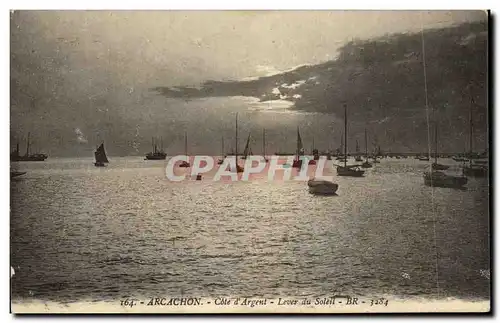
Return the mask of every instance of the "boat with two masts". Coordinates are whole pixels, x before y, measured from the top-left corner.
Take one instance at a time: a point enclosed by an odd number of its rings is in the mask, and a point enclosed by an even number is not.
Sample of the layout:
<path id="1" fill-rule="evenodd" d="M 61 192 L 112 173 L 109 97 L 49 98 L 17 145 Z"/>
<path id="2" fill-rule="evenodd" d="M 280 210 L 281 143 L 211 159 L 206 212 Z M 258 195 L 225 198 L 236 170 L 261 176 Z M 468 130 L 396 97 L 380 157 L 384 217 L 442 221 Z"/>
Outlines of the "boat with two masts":
<path id="1" fill-rule="evenodd" d="M 20 143 L 17 143 L 16 148 L 11 154 L 10 156 L 10 160 L 15 162 L 22 161 L 44 161 L 49 157 L 45 154 L 41 153 L 30 154 L 30 133 L 28 133 L 26 151 L 25 155 L 20 155 L 19 144 Z"/>
<path id="2" fill-rule="evenodd" d="M 160 148 L 158 149 L 155 138 L 152 138 L 152 151 L 146 154 L 145 159 L 146 160 L 165 160 L 167 155 L 164 151 L 163 148 L 163 141 L 161 137 L 160 142 Z"/>

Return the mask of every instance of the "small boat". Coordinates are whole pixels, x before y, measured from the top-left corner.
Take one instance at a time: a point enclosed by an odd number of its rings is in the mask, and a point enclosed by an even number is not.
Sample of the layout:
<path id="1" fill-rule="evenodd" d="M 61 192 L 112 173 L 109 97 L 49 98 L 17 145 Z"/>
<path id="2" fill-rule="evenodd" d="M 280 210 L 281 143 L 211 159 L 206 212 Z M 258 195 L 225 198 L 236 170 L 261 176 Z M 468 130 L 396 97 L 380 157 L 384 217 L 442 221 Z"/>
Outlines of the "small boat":
<path id="1" fill-rule="evenodd" d="M 337 166 L 337 175 L 340 176 L 359 177 L 363 177 L 365 172 L 365 171 L 361 169 L 359 165 L 346 165 L 342 166 Z"/>
<path id="2" fill-rule="evenodd" d="M 182 161 L 179 166 L 179 167 L 188 168 L 190 167 L 190 163 L 187 161 Z M 187 133 L 185 133 L 185 156 L 188 156 L 187 149 Z"/>
<path id="3" fill-rule="evenodd" d="M 338 188 L 338 184 L 329 181 L 323 180 L 317 180 L 313 178 L 308 181 L 309 192 L 312 194 L 321 195 L 336 195 L 336 192 Z"/>
<path id="4" fill-rule="evenodd" d="M 101 143 L 101 145 L 97 147 L 95 153 L 94 151 L 95 161 L 94 165 L 97 167 L 105 167 L 107 163 L 109 163 L 104 147 L 104 143 Z"/>
<path id="5" fill-rule="evenodd" d="M 368 160 L 368 155 L 367 138 L 367 131 L 365 127 L 365 155 L 366 161 L 360 166 L 363 168 L 371 168 L 372 166 L 372 165 Z"/>
<path id="6" fill-rule="evenodd" d="M 468 182 L 467 177 L 463 176 L 457 176 L 446 174 L 441 171 L 432 170 L 430 171 L 424 172 L 424 181 L 425 185 L 430 186 L 436 187 L 453 188 L 462 188 Z"/>
<path id="7" fill-rule="evenodd" d="M 448 165 L 444 165 L 436 163 L 432 163 L 431 167 L 433 168 L 431 169 L 438 170 L 446 170 L 450 167 Z"/>
<path id="8" fill-rule="evenodd" d="M 373 167 L 371 163 L 367 161 L 365 161 L 362 165 L 361 163 L 361 167 L 364 168 L 371 168 Z"/>
<path id="9" fill-rule="evenodd" d="M 12 171 L 10 173 L 10 177 L 11 179 L 15 177 L 22 176 L 22 175 L 26 174 L 26 172 Z"/>
<path id="10" fill-rule="evenodd" d="M 488 175 L 488 170 L 487 166 L 474 164 L 473 165 L 472 163 L 467 166 L 463 166 L 463 172 L 465 176 L 478 177 L 487 177 Z"/>
<path id="11" fill-rule="evenodd" d="M 429 157 L 421 156 L 417 158 L 419 159 L 417 160 L 424 161 L 429 161 L 430 160 Z"/>

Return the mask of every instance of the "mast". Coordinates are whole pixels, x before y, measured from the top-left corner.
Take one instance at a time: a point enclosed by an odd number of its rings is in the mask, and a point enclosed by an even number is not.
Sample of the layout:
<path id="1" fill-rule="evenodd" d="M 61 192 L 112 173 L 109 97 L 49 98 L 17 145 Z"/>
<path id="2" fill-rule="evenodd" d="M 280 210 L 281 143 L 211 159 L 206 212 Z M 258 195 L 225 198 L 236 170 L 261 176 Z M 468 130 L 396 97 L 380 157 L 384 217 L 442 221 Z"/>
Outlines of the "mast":
<path id="1" fill-rule="evenodd" d="M 344 134 L 344 167 L 348 166 L 347 165 L 347 106 L 348 105 L 344 104 L 344 110 L 345 120 L 344 127 L 345 125 Z"/>
<path id="2" fill-rule="evenodd" d="M 235 141 L 235 151 L 236 167 L 238 163 L 238 111 L 236 114 L 236 125 L 235 132 L 236 130 Z"/>
<path id="3" fill-rule="evenodd" d="M 29 156 L 29 152 L 30 140 L 30 132 L 28 132 L 27 142 L 26 155 L 27 156 Z"/>
<path id="4" fill-rule="evenodd" d="M 222 135 L 221 142 L 222 142 L 221 147 L 221 156 L 224 157 L 224 138 Z"/>
<path id="5" fill-rule="evenodd" d="M 469 161 L 471 168 L 472 166 L 472 161 L 473 143 L 473 130 L 472 111 L 472 106 L 473 100 L 471 96 L 470 118 L 470 128 L 469 143 L 469 147 L 470 151 L 469 154 Z"/>
<path id="6" fill-rule="evenodd" d="M 437 164 L 438 154 L 438 137 L 437 137 L 438 135 L 437 122 L 435 122 L 435 164 Z"/>
<path id="7" fill-rule="evenodd" d="M 263 130 L 263 155 L 264 159 L 266 155 L 265 152 L 266 145 L 265 142 L 265 127 Z"/>
<path id="8" fill-rule="evenodd" d="M 188 155 L 187 152 L 187 132 L 185 132 L 185 155 L 187 156 Z"/>
<path id="9" fill-rule="evenodd" d="M 315 148 L 314 136 L 313 135 L 312 142 L 312 150 L 311 152 L 312 154 Z"/>
<path id="10" fill-rule="evenodd" d="M 365 158 L 368 159 L 368 155 L 367 142 L 367 131 L 365 127 Z"/>
<path id="11" fill-rule="evenodd" d="M 160 141 L 160 151 L 163 152 L 163 140 L 161 136 Z"/>

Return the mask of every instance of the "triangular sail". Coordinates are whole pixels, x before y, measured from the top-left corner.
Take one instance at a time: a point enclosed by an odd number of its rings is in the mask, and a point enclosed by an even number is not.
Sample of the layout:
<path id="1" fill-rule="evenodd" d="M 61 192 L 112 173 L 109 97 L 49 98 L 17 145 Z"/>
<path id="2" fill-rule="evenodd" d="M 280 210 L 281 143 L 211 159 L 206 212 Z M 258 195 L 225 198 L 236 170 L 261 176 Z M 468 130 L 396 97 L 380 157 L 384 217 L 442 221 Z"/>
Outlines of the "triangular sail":
<path id="1" fill-rule="evenodd" d="M 251 155 L 251 150 L 249 146 L 250 144 L 250 135 L 249 133 L 246 144 L 244 149 L 243 156 L 246 157 L 249 155 Z"/>
<path id="2" fill-rule="evenodd" d="M 301 137 L 299 130 L 299 128 L 297 128 L 297 156 L 301 155 L 304 152 L 303 145 Z"/>
<path id="3" fill-rule="evenodd" d="M 108 158 L 107 158 L 103 143 L 96 149 L 95 154 L 95 156 L 96 162 L 101 163 L 109 163 Z"/>

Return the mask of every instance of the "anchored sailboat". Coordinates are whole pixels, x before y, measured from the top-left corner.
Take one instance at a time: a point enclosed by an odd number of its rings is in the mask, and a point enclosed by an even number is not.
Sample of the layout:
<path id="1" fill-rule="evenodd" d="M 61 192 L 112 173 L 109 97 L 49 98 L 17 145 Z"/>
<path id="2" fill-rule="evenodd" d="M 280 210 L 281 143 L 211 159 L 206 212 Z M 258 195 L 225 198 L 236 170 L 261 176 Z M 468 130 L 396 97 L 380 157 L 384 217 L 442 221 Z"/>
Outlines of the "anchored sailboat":
<path id="1" fill-rule="evenodd" d="M 224 137 L 222 137 L 221 144 L 221 154 L 222 158 L 218 160 L 218 164 L 221 165 L 226 157 L 225 152 L 224 141 Z"/>
<path id="2" fill-rule="evenodd" d="M 449 168 L 449 166 L 440 164 L 438 162 L 438 136 L 437 123 L 436 121 L 435 128 L 435 145 L 434 162 L 432 165 L 432 169 L 439 170 L 445 170 Z"/>
<path id="3" fill-rule="evenodd" d="M 344 165 L 342 166 L 337 166 L 337 175 L 340 176 L 363 177 L 365 171 L 361 169 L 360 169 L 358 165 L 347 165 L 347 106 L 348 105 L 344 104 L 344 134 L 345 132 L 344 141 Z"/>
<path id="4" fill-rule="evenodd" d="M 486 165 L 482 165 L 474 164 L 473 161 L 474 154 L 473 153 L 473 134 L 472 111 L 472 105 L 474 102 L 471 96 L 470 119 L 470 124 L 469 129 L 470 127 L 469 142 L 469 165 L 463 165 L 463 171 L 464 175 L 474 177 L 486 177 L 488 174 L 488 169 Z"/>
<path id="5" fill-rule="evenodd" d="M 109 164 L 109 161 L 106 155 L 106 153 L 104 147 L 104 142 L 99 146 L 97 147 L 95 153 L 94 151 L 95 161 L 94 165 L 97 167 L 105 167 L 108 162 Z"/>
<path id="6" fill-rule="evenodd" d="M 365 162 L 360 166 L 363 168 L 371 168 L 372 166 L 372 165 L 368 160 L 368 154 L 367 137 L 367 131 L 365 127 L 365 159 Z"/>
<path id="7" fill-rule="evenodd" d="M 238 165 L 238 113 L 236 113 L 235 132 L 235 153 L 236 171 L 238 173 L 240 173 L 244 171 L 244 168 Z"/>
<path id="8" fill-rule="evenodd" d="M 356 153 L 355 160 L 356 162 L 360 162 L 363 161 L 362 158 L 359 153 L 360 151 L 359 147 L 359 143 L 357 139 L 356 141 Z"/>
<path id="9" fill-rule="evenodd" d="M 152 138 L 152 151 L 146 154 L 145 159 L 148 160 L 165 160 L 167 155 L 164 151 L 163 148 L 163 141 L 161 137 L 160 142 L 160 148 L 158 149 L 155 138 Z"/>
<path id="10" fill-rule="evenodd" d="M 30 133 L 28 133 L 26 151 L 25 155 L 20 155 L 19 144 L 20 143 L 17 143 L 16 148 L 17 149 L 12 152 L 10 157 L 11 161 L 43 161 L 49 157 L 45 154 L 39 153 L 31 154 L 30 151 Z"/>
<path id="11" fill-rule="evenodd" d="M 265 127 L 263 130 L 263 157 L 265 162 L 266 162 L 267 164 L 268 160 L 266 156 L 266 145 L 265 136 L 266 132 L 265 131 Z"/>
<path id="12" fill-rule="evenodd" d="M 425 185 L 433 187 L 441 187 L 460 188 L 464 186 L 467 182 L 467 177 L 463 176 L 457 176 L 451 175 L 435 169 L 431 166 L 430 171 L 425 171 L 423 176 Z M 428 113 L 429 106 L 428 103 L 427 82 L 426 65 L 425 57 L 424 36 L 423 26 L 421 31 L 422 47 L 422 58 L 423 64 L 425 99 L 425 104 L 427 112 Z M 437 155 L 437 140 L 436 142 L 436 157 Z M 430 157 L 430 147 L 428 155 Z"/>
<path id="13" fill-rule="evenodd" d="M 190 163 L 187 161 L 182 161 L 179 166 L 179 167 L 188 168 L 190 167 Z M 188 156 L 187 147 L 187 132 L 185 132 L 185 156 Z"/>
<path id="14" fill-rule="evenodd" d="M 299 127 L 297 127 L 297 144 L 295 157 L 292 167 L 297 168 L 301 168 L 302 166 L 302 159 L 300 159 L 300 155 L 301 157 L 304 153 L 304 150 L 300 134 L 299 129 Z"/>

